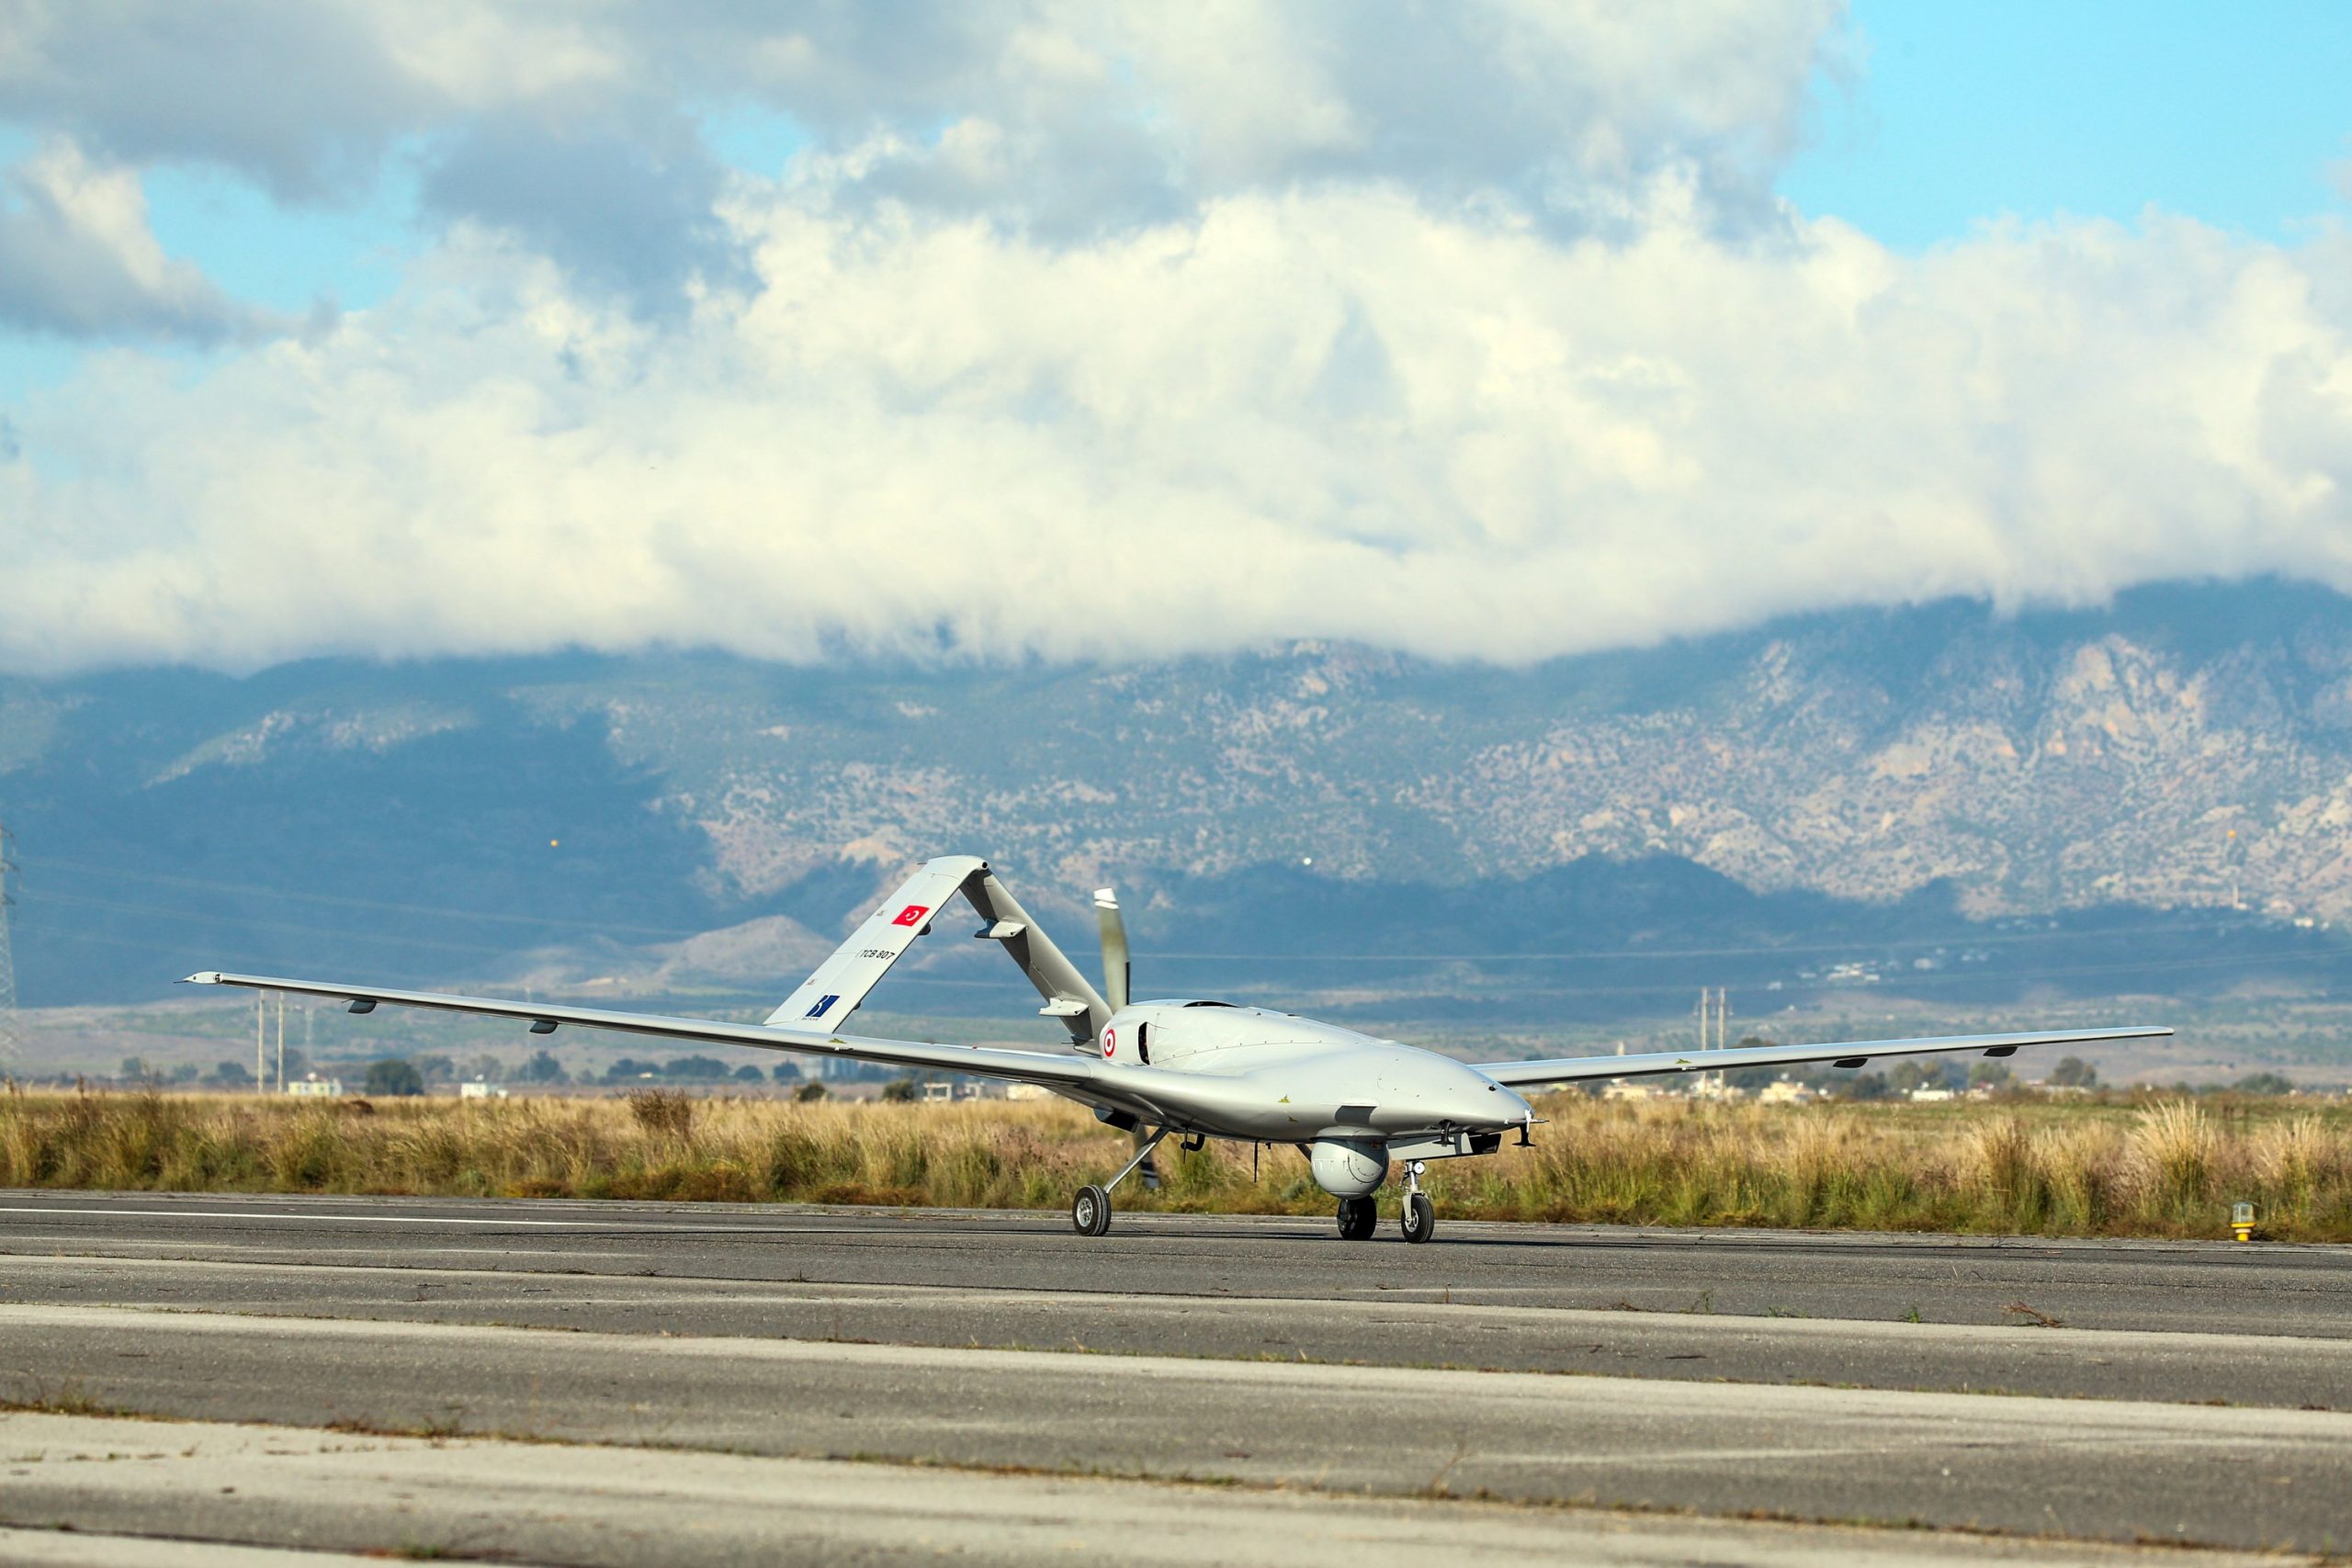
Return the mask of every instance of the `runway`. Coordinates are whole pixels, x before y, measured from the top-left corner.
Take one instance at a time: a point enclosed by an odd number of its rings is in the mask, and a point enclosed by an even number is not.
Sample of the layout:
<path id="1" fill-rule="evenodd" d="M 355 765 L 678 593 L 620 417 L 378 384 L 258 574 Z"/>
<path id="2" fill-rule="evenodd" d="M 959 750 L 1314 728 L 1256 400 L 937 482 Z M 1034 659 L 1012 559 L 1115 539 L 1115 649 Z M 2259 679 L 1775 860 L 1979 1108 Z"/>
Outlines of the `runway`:
<path id="1" fill-rule="evenodd" d="M 1619 1510 L 1672 1511 L 1726 1561 L 1883 1561 L 1891 1542 L 1815 1526 L 1751 1540 L 1728 1517 L 1920 1524 L 2055 1542 L 2152 1541 L 2326 1552 L 2352 1540 L 2352 1249 L 1451 1225 L 1431 1247 L 1340 1242 L 1321 1222 L 1125 1214 L 1107 1238 L 1077 1238 L 1058 1215 L 553 1202 L 246 1199 L 0 1192 L 0 1391 L 33 1412 L 0 1417 L 12 1454 L 25 1424 L 126 1413 L 395 1441 L 386 1433 L 556 1441 L 594 1467 L 628 1444 L 729 1455 L 745 1465 L 885 1465 L 916 1521 L 922 1498 L 1080 1475 L 1183 1513 L 1188 1495 L 1382 1499 L 1379 1529 L 1418 1541 L 1476 1496 L 1499 1555 L 1546 1531 L 1553 1550 L 1650 1551 Z M 0 1488 L 0 1522 L 141 1533 L 164 1477 L 93 1489 L 90 1467 L 42 1461 Z M 207 1506 L 223 1517 L 182 1533 L 275 1545 L 396 1546 L 379 1538 L 301 1536 L 288 1511 Z M 869 1555 L 925 1552 L 885 1511 L 850 1532 Z M 565 1562 L 650 1560 L 582 1553 L 554 1529 L 508 1552 Z M 1937 1552 L 1995 1551 L 1984 1537 L 1934 1536 Z M 425 1462 L 380 1450 L 388 1474 Z M 1186 1561 L 1242 1560 L 1204 1547 Z"/>

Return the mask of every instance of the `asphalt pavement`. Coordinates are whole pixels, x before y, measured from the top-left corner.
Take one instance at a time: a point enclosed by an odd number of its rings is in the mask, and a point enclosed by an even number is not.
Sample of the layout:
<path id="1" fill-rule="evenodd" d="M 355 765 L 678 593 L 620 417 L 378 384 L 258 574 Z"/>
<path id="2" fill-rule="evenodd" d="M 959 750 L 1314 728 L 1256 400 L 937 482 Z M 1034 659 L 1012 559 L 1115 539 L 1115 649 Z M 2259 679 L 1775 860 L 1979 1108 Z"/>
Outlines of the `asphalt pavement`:
<path id="1" fill-rule="evenodd" d="M 1531 1529 L 1645 1513 L 1925 1525 L 2014 1540 L 2341 1551 L 2352 1535 L 2352 1249 L 1452 1224 L 1432 1246 L 1342 1242 L 1320 1221 L 1122 1214 L 1109 1237 L 1078 1238 L 1059 1215 L 724 1206 L 0 1192 L 0 1393 L 25 1410 L 9 1423 L 121 1413 L 355 1435 L 560 1444 L 589 1473 L 635 1473 L 616 1453 L 684 1449 L 774 1464 L 865 1462 L 984 1492 L 1017 1473 L 1144 1488 L 1181 1513 L 1193 1490 L 1382 1499 L 1383 1530 L 1473 1499 Z M 65 1517 L 34 1517 L 17 1500 L 56 1493 L 0 1487 L 0 1521 L 143 1534 L 169 1467 L 134 1488 L 83 1490 Z M 580 1554 L 552 1525 L 536 1542 L 549 1561 L 624 1561 Z M 283 1528 L 226 1538 L 282 1546 L 320 1544 Z M 1718 1540 L 1732 1561 L 1804 1544 Z M 1204 1544 L 1192 1561 L 1239 1560 Z"/>
<path id="2" fill-rule="evenodd" d="M 2148 1562 L 2143 1550 L 2094 1543 L 1438 1500 L 1347 1496 L 1302 1488 L 1259 1490 L 695 1452 L 632 1450 L 625 1462 L 584 1466 L 575 1448 L 461 1438 L 399 1438 L 278 1427 L 231 1427 L 41 1416 L 0 1416 L 0 1438 L 10 1450 L 0 1489 L 15 1517 L 76 1528 L 0 1528 L 0 1561 L 28 1568 L 350 1568 L 388 1556 L 556 1562 L 627 1568 L 764 1568 L 778 1562 L 1033 1564 L 1040 1562 L 1287 1568 L 1343 1556 L 1379 1562 L 1439 1562 L 1473 1568 L 1569 1561 L 1602 1568 L 1688 1568 L 1691 1564 L 1754 1563 L 1769 1568 L 1940 1568 L 2000 1563 L 2091 1568 Z M 2167 1550 L 2163 1568 L 2277 1568 L 2278 1556 Z M 241 1543 L 259 1538 L 292 1544 L 260 1550 Z M 107 1533 L 88 1533 L 96 1517 L 112 1521 Z"/>

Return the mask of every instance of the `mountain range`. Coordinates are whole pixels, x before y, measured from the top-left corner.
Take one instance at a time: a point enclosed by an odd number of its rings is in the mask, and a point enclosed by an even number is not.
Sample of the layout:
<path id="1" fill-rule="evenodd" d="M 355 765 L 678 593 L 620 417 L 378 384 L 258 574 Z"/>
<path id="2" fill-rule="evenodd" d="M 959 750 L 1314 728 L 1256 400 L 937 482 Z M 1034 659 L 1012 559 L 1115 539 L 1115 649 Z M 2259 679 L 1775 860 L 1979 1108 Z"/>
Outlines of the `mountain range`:
<path id="1" fill-rule="evenodd" d="M 1692 968 L 1658 979 L 1657 956 L 1687 952 L 1757 985 L 2039 983 L 2064 988 L 2333 984 L 2352 878 L 2352 599 L 2300 584 L 2263 581 L 2143 588 L 2098 609 L 2008 614 L 1973 601 L 1807 615 L 1702 638 L 1513 668 L 1430 663 L 1371 648 L 1301 643 L 1221 657 L 1130 666 L 773 666 L 708 652 L 292 664 L 238 676 L 178 668 L 0 682 L 0 818 L 17 835 L 17 964 L 27 1002 L 143 998 L 193 967 L 356 970 L 377 979 L 665 989 L 792 980 L 910 862 L 951 850 L 986 853 L 1073 950 L 1091 946 L 1086 890 L 1117 882 L 1143 946 L 1177 980 L 1214 965 L 1332 992 L 1461 998 L 1540 961 L 1550 986 L 1652 1010 L 1688 992 Z M 961 949 L 927 962 L 930 985 L 996 987 L 1003 979 Z M 2063 932 L 2060 960 L 2025 938 Z"/>

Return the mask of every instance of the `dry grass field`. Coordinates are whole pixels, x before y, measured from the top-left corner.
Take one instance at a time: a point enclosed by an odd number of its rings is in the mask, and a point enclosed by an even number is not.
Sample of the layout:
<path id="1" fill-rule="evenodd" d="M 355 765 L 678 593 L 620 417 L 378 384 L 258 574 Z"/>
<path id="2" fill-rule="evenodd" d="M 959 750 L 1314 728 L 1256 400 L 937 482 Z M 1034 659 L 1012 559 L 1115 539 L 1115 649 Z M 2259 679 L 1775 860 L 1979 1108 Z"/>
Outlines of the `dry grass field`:
<path id="1" fill-rule="evenodd" d="M 1604 1102 L 1566 1094 L 1543 1102 L 1536 1145 L 1485 1159 L 1432 1163 L 1427 1182 L 1444 1213 L 1457 1217 L 1660 1224 L 1826 1227 L 2072 1235 L 2214 1236 L 2225 1235 L 2232 1201 L 2257 1201 L 2266 1235 L 2283 1240 L 2352 1241 L 2352 1109 L 2256 1099 L 1782 1106 Z M 622 1100 L 300 1101 L 231 1095 L 15 1093 L 0 1096 L 0 1186 L 202 1191 L 494 1195 L 1061 1208 L 1078 1185 L 1114 1171 L 1129 1143 L 1059 1101 L 911 1104 L 690 1100 L 660 1092 Z M 1163 1190 L 1122 1185 L 1122 1208 L 1322 1213 L 1330 1208 L 1293 1148 L 1269 1145 L 1255 1177 L 1247 1145 L 1181 1154 L 1162 1146 Z"/>

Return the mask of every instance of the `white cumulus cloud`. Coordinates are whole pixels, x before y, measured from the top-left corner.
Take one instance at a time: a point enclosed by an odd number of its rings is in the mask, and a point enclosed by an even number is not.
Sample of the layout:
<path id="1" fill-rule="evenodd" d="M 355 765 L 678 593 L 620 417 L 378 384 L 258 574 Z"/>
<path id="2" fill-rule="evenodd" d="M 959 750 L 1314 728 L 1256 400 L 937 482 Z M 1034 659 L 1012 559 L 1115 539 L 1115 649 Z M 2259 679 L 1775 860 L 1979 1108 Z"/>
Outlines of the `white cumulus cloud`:
<path id="1" fill-rule="evenodd" d="M 2088 600 L 2146 579 L 2282 570 L 2352 588 L 2352 359 L 2344 299 L 2322 283 L 2348 258 L 2340 235 L 2286 252 L 2174 220 L 1997 229 L 1915 259 L 1836 223 L 1794 220 L 1785 242 L 1736 244 L 1663 196 L 1631 239 L 1563 238 L 1373 186 L 1217 197 L 1184 219 L 1080 243 L 1046 243 L 973 218 L 831 209 L 783 186 L 743 189 L 725 214 L 752 263 L 752 281 L 659 325 L 571 288 L 550 264 L 485 236 L 458 239 L 394 300 L 311 344 L 273 344 L 192 385 L 119 355 L 23 418 L 24 455 L 2 470 L 0 564 L 17 588 L 0 660 L 17 669 L 159 658 L 246 665 L 327 650 L 397 655 L 682 642 L 799 660 L 839 649 L 1005 658 L 1138 657 L 1305 635 L 1358 638 L 1442 656 L 1521 660 L 1736 624 L 1782 611 L 1974 592 L 2008 602 Z"/>
<path id="2" fill-rule="evenodd" d="M 416 161 L 424 238 L 390 298 L 305 336 L 254 340 L 198 367 L 119 348 L 10 411 L 0 448 L 0 668 L 44 671 L 163 659 L 238 667 L 331 651 L 390 656 L 688 643 L 796 660 L 844 651 L 998 659 L 1159 656 L 1305 635 L 1352 638 L 1441 656 L 1516 660 L 1718 628 L 1790 611 L 1962 594 L 2074 604 L 2153 579 L 2283 572 L 2352 589 L 2352 239 L 2325 223 L 2293 247 L 2247 242 L 2178 218 L 1996 226 L 1914 256 L 1775 199 L 1771 184 L 1845 36 L 1833 5 L 1228 4 L 1111 8 L 1063 0 L 765 6 L 350 5 L 19 3 L 0 7 L 0 115 L 49 136 L 0 221 L 0 310 L 233 339 L 256 321 L 153 246 L 131 169 L 164 161 L 229 168 L 289 203 L 330 201 L 388 157 Z M 809 140 L 786 169 L 728 169 L 699 130 L 716 105 L 782 114 Z"/>
<path id="3" fill-rule="evenodd" d="M 166 256 L 151 231 L 143 190 L 132 171 L 96 164 L 70 141 L 59 137 L 6 174 L 0 197 L 0 324 L 74 336 L 129 328 L 161 336 L 202 340 L 258 333 L 284 324 L 274 317 L 232 300 L 189 264 Z"/>

